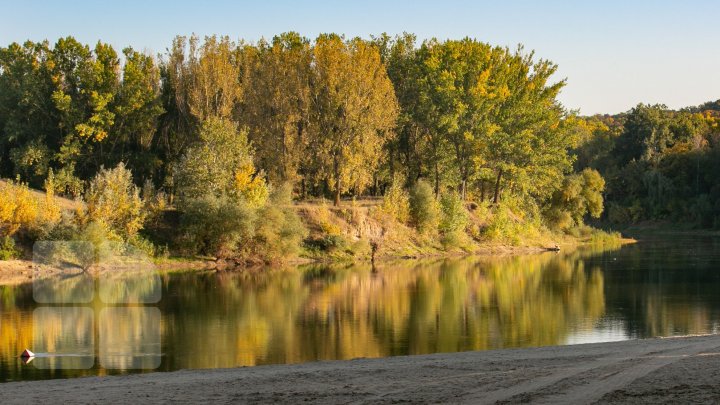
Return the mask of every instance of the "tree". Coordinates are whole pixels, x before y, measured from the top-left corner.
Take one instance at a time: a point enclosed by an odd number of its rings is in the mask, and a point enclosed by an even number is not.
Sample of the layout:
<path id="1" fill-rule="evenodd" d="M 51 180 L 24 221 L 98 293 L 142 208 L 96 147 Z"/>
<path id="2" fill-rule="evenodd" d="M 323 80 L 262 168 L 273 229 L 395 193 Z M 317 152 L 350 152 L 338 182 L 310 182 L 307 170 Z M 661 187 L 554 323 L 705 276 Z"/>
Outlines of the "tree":
<path id="1" fill-rule="evenodd" d="M 60 133 L 57 123 L 57 116 L 52 99 L 54 88 L 49 42 L 36 43 L 28 41 L 21 45 L 14 42 L 5 48 L 0 48 L 0 175 L 11 177 L 18 175 L 34 187 L 40 187 L 53 159 L 53 153 L 60 141 Z"/>
<path id="2" fill-rule="evenodd" d="M 202 45 L 198 47 L 198 38 L 194 36 L 189 39 L 189 67 L 191 79 L 188 91 L 188 102 L 191 114 L 202 121 L 212 117 L 230 118 L 243 94 L 243 88 L 240 80 L 242 69 L 240 55 L 236 45 L 226 36 L 219 38 L 215 36 L 207 37 Z"/>
<path id="3" fill-rule="evenodd" d="M 337 35 L 320 35 L 313 50 L 314 60 L 311 91 L 310 138 L 310 147 L 318 164 L 319 176 L 332 184 L 335 205 L 339 205 L 341 194 L 351 189 L 361 192 L 370 184 L 385 142 L 393 129 L 397 115 L 397 103 L 392 86 L 382 62 L 377 48 L 360 39 L 345 41 Z"/>
<path id="4" fill-rule="evenodd" d="M 567 152 L 570 147 L 574 146 L 575 140 L 561 124 L 564 112 L 556 98 L 565 81 L 549 84 L 549 79 L 557 69 L 557 65 L 545 60 L 534 61 L 534 53 L 524 54 L 522 48 L 514 53 L 507 51 L 494 76 L 498 107 L 492 120 L 495 127 L 481 143 L 479 155 L 484 157 L 479 163 L 495 172 L 495 180 L 493 202 L 498 203 L 503 186 L 508 186 L 521 195 L 545 198 L 554 190 L 566 171 L 571 168 L 572 159 Z"/>
<path id="5" fill-rule="evenodd" d="M 424 43 L 420 51 L 420 58 L 422 79 L 418 84 L 421 116 L 430 132 L 443 140 L 430 139 L 430 144 L 434 146 L 433 161 L 439 161 L 437 150 L 441 142 L 445 141 L 452 151 L 453 159 L 450 168 L 455 175 L 461 196 L 465 197 L 468 183 L 474 174 L 476 162 L 483 157 L 478 156 L 479 143 L 495 129 L 491 121 L 493 109 L 498 98 L 493 85 L 497 78 L 492 76 L 492 68 L 500 62 L 504 49 L 491 47 L 490 45 L 466 38 L 460 41 L 447 41 L 440 43 L 434 40 Z M 439 178 L 436 174 L 436 194 L 439 193 Z"/>
<path id="6" fill-rule="evenodd" d="M 620 166 L 625 165 L 633 159 L 651 161 L 658 157 L 668 145 L 671 134 L 668 126 L 667 107 L 663 105 L 651 105 L 639 104 L 627 113 L 624 124 L 624 129 L 617 142 L 614 151 Z"/>
<path id="7" fill-rule="evenodd" d="M 255 52 L 253 57 L 248 56 L 249 76 L 242 108 L 243 121 L 248 127 L 248 136 L 255 146 L 258 165 L 267 173 L 270 182 L 278 184 L 288 181 L 295 182 L 300 178 L 301 164 L 306 153 L 307 132 L 310 102 L 310 75 L 312 53 L 309 40 L 296 33 L 290 32 L 274 37 L 271 44 L 261 41 L 257 48 L 250 48 L 246 53 Z"/>
<path id="8" fill-rule="evenodd" d="M 182 202 L 209 195 L 213 195 L 219 198 L 223 196 L 242 198 L 251 205 L 256 206 L 263 205 L 268 195 L 267 188 L 261 174 L 256 173 L 252 160 L 252 152 L 247 140 L 247 134 L 243 131 L 238 131 L 236 124 L 229 120 L 218 118 L 210 118 L 203 123 L 199 133 L 200 141 L 188 148 L 178 163 L 176 179 L 176 190 Z"/>
<path id="9" fill-rule="evenodd" d="M 564 230 L 576 226 L 583 226 L 585 216 L 589 215 L 594 218 L 599 218 L 603 211 L 603 194 L 605 182 L 600 173 L 595 170 L 586 168 L 580 173 L 566 176 L 560 189 L 555 191 L 545 214 L 554 228 Z"/>
<path id="10" fill-rule="evenodd" d="M 156 133 L 160 115 L 164 112 L 161 102 L 160 72 L 154 57 L 136 51 L 129 47 L 123 50 L 125 57 L 125 63 L 123 67 L 123 79 L 117 96 L 116 107 L 116 118 L 113 128 L 114 136 L 111 142 L 111 153 L 114 160 L 126 160 L 130 162 L 136 176 L 145 179 L 150 178 L 158 167 L 160 163 L 151 148 Z"/>
<path id="11" fill-rule="evenodd" d="M 190 145 L 197 141 L 198 130 L 204 121 L 214 117 L 232 120 L 243 94 L 242 78 L 244 71 L 240 49 L 227 37 L 206 37 L 201 45 L 198 36 L 185 37 L 179 36 L 174 39 L 173 44 L 161 66 L 163 106 L 166 112 L 161 118 L 161 127 L 158 139 L 162 158 L 167 162 L 176 161 Z M 172 167 L 167 167 L 164 174 L 168 185 L 172 184 Z"/>
<path id="12" fill-rule="evenodd" d="M 115 120 L 114 101 L 120 82 L 118 57 L 113 48 L 109 45 L 98 42 L 93 53 L 88 46 L 80 43 L 71 37 L 59 39 L 52 51 L 53 77 L 56 86 L 51 98 L 59 114 L 58 125 L 62 134 L 62 143 L 56 157 L 61 166 L 61 175 L 69 176 L 91 177 L 102 165 L 106 156 L 104 148 Z"/>
<path id="13" fill-rule="evenodd" d="M 386 182 L 395 184 L 398 172 L 407 180 L 415 181 L 428 174 L 427 163 L 424 158 L 425 150 L 426 129 L 421 126 L 420 113 L 418 107 L 418 91 L 419 67 L 416 44 L 416 38 L 414 34 L 405 33 L 392 38 L 385 34 L 373 39 L 373 43 L 379 50 L 381 57 L 394 88 L 399 107 L 395 136 L 389 139 L 386 144 L 387 158 L 386 163 L 387 177 Z M 402 187 L 407 184 L 396 185 Z"/>

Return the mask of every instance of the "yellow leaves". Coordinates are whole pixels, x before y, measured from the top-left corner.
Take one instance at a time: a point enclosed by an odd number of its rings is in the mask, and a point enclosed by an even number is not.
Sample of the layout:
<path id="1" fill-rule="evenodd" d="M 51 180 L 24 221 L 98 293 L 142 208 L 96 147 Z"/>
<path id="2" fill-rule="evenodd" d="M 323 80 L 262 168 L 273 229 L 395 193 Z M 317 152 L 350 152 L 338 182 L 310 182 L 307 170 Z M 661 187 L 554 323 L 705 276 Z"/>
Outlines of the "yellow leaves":
<path id="1" fill-rule="evenodd" d="M 87 122 L 76 125 L 75 129 L 80 138 L 85 139 L 89 139 L 98 142 L 102 141 L 107 137 L 108 133 L 106 129 L 112 126 L 114 122 L 115 114 L 109 111 L 108 104 L 112 99 L 113 95 L 111 93 L 101 94 L 96 91 L 91 91 L 91 104 L 93 108 L 93 115 L 89 118 Z"/>
<path id="2" fill-rule="evenodd" d="M 47 193 L 44 199 L 40 199 L 37 195 L 36 197 L 26 184 L 14 184 L 6 182 L 0 182 L 0 195 L 4 197 L 0 201 L 0 235 L 5 236 L 11 236 L 19 231 L 34 231 L 48 224 L 52 224 L 57 223 L 60 219 L 60 208 L 54 200 L 52 192 Z"/>
<path id="3" fill-rule="evenodd" d="M 60 111 L 64 112 L 68 112 L 70 109 L 71 101 L 72 101 L 71 97 L 60 90 L 57 90 L 52 93 L 52 96 L 51 96 L 56 108 Z"/>
<path id="4" fill-rule="evenodd" d="M 405 224 L 409 222 L 410 216 L 410 209 L 409 194 L 402 187 L 403 180 L 399 175 L 395 175 L 392 184 L 386 192 L 381 206 L 381 210 L 394 218 L 399 222 Z"/>
<path id="5" fill-rule="evenodd" d="M 86 223 L 95 222 L 103 223 L 113 230 L 120 233 L 126 237 L 132 237 L 142 228 L 147 214 L 144 209 L 144 205 L 137 188 L 132 182 L 132 176 L 122 163 L 113 169 L 102 169 L 92 181 L 85 196 L 87 205 L 85 212 L 80 216 Z"/>
<path id="6" fill-rule="evenodd" d="M 237 194 L 242 197 L 254 208 L 259 208 L 265 204 L 269 195 L 269 191 L 264 179 L 260 174 L 255 173 L 255 169 L 253 164 L 248 162 L 244 164 L 234 172 L 234 187 Z"/>
<path id="7" fill-rule="evenodd" d="M 499 86 L 496 92 L 497 96 L 500 100 L 503 100 L 509 97 L 511 94 L 509 87 L 505 84 L 501 85 L 503 86 Z"/>

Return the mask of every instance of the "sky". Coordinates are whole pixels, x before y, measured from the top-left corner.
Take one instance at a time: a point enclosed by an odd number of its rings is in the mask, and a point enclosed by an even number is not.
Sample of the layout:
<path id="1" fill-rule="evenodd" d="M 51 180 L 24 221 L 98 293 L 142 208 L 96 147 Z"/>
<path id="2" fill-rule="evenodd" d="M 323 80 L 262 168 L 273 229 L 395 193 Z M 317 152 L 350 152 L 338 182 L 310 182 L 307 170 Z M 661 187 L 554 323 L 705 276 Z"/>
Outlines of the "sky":
<path id="1" fill-rule="evenodd" d="M 51 40 L 70 35 L 85 43 L 108 42 L 118 50 L 128 46 L 155 54 L 166 51 L 175 35 L 228 35 L 232 38 L 253 41 L 287 31 L 296 31 L 309 38 L 328 32 L 365 37 L 385 32 L 392 35 L 407 32 L 415 33 L 419 38 L 457 39 L 471 37 L 495 45 L 514 47 L 521 44 L 541 58 L 554 61 L 559 67 L 555 80 L 568 79 L 559 99 L 568 109 L 579 110 L 581 114 L 614 113 L 626 111 L 639 103 L 661 103 L 673 108 L 695 105 L 720 98 L 720 0 L 708 0 L 540 1 L 501 0 L 487 1 L 397 1 L 393 0 L 335 1 L 297 1 L 127 0 L 118 1 L 98 0 L 45 1 L 29 0 L 0 0 L 0 47 L 14 42 Z"/>

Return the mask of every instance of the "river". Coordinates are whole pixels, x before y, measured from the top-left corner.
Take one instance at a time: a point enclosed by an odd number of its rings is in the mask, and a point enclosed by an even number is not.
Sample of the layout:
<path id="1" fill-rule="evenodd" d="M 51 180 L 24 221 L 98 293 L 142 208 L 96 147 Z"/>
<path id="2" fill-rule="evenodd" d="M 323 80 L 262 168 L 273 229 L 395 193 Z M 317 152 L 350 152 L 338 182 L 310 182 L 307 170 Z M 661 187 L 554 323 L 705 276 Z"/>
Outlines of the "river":
<path id="1" fill-rule="evenodd" d="M 11 381 L 161 371 L 196 368 L 218 368 L 416 354 L 571 344 L 720 332 L 720 237 L 642 237 L 638 243 L 614 248 L 584 248 L 573 251 L 522 256 L 475 257 L 380 263 L 374 270 L 370 265 L 316 265 L 240 273 L 194 272 L 162 275 L 154 281 L 160 301 L 138 305 L 107 305 L 97 296 L 89 303 L 73 305 L 38 304 L 34 298 L 32 285 L 0 287 L 0 381 Z M 39 355 L 27 364 L 17 356 L 27 347 Z"/>

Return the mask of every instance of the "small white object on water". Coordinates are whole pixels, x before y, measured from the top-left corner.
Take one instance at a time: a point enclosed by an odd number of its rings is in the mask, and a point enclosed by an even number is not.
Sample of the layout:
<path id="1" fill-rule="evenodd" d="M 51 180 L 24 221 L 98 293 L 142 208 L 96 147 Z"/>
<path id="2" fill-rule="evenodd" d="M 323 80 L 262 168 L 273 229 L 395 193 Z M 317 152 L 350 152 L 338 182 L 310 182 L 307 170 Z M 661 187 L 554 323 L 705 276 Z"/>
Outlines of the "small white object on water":
<path id="1" fill-rule="evenodd" d="M 29 349 L 25 349 L 22 353 L 20 357 L 25 358 L 31 358 L 35 357 L 35 354 L 31 351 Z"/>

